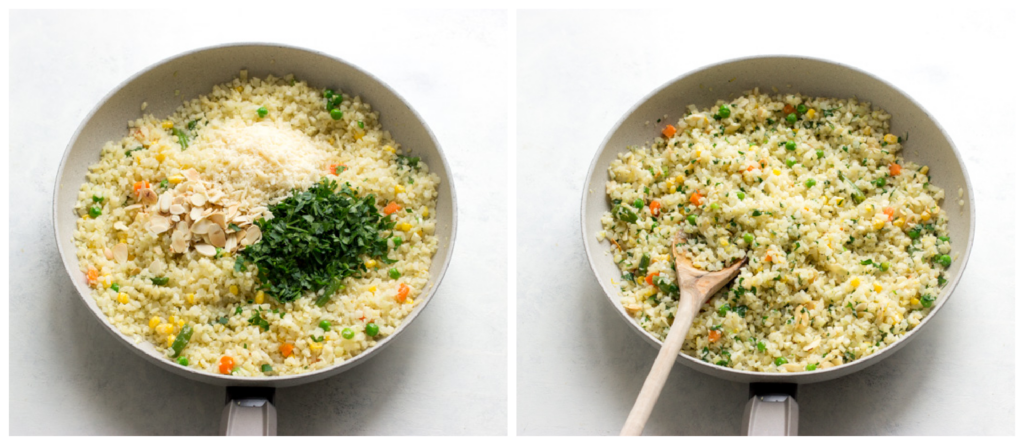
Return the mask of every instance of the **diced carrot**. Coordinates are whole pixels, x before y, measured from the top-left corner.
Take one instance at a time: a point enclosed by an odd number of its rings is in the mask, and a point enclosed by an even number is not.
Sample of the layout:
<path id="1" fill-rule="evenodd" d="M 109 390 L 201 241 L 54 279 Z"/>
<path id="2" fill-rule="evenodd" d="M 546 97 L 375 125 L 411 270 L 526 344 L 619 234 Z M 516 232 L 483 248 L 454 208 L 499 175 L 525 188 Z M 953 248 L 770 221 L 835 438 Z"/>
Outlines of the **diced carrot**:
<path id="1" fill-rule="evenodd" d="M 753 171 L 751 170 L 755 169 L 755 165 L 750 165 L 749 167 L 748 165 L 747 171 Z"/>
<path id="2" fill-rule="evenodd" d="M 673 137 L 676 133 L 676 128 L 672 125 L 666 125 L 662 132 L 666 139 L 669 138 Z"/>
<path id="3" fill-rule="evenodd" d="M 384 209 L 384 214 L 386 215 L 390 215 L 400 210 L 400 206 L 396 203 L 392 201 L 387 204 Z"/>
<path id="4" fill-rule="evenodd" d="M 223 374 L 230 374 L 235 365 L 235 362 L 233 358 L 229 356 L 222 356 L 219 362 L 219 371 Z"/>
<path id="5" fill-rule="evenodd" d="M 899 164 L 893 163 L 889 165 L 889 171 L 891 176 L 898 176 L 901 172 L 902 168 Z"/>
<path id="6" fill-rule="evenodd" d="M 883 208 L 883 213 L 887 215 L 889 221 L 892 221 L 895 209 L 891 207 L 887 207 Z"/>
<path id="7" fill-rule="evenodd" d="M 329 167 L 328 172 L 329 174 L 338 175 L 347 169 L 347 166 L 343 164 L 331 164 Z"/>
<path id="8" fill-rule="evenodd" d="M 295 346 L 291 343 L 283 343 L 279 348 L 280 351 L 284 357 L 288 357 L 292 355 L 294 347 Z"/>
<path id="9" fill-rule="evenodd" d="M 772 260 L 772 258 L 771 254 L 767 254 L 765 258 L 765 262 L 766 262 L 770 263 Z"/>
<path id="10" fill-rule="evenodd" d="M 658 216 L 658 213 L 659 215 L 661 205 L 659 201 L 653 201 L 649 205 L 653 216 Z"/>
<path id="11" fill-rule="evenodd" d="M 715 343 L 716 342 L 720 339 L 722 335 L 720 331 L 716 330 L 711 330 L 710 332 L 709 330 L 708 338 L 711 343 Z"/>
<path id="12" fill-rule="evenodd" d="M 97 283 L 98 279 L 98 270 L 93 267 L 90 266 L 88 269 L 87 276 L 87 280 L 89 285 L 93 285 Z"/>
<path id="13" fill-rule="evenodd" d="M 700 191 L 696 191 L 691 194 L 689 201 L 693 204 L 693 205 L 698 206 L 700 205 L 700 201 L 703 196 L 698 192 Z"/>
<path id="14" fill-rule="evenodd" d="M 783 113 L 787 115 L 793 113 L 797 112 L 796 111 L 795 107 L 789 104 L 786 104 L 783 109 Z"/>
<path id="15" fill-rule="evenodd" d="M 395 299 L 399 302 L 405 302 L 406 299 L 410 290 L 410 289 L 404 282 L 399 285 L 398 291 Z"/>
<path id="16" fill-rule="evenodd" d="M 646 276 L 646 280 L 647 284 L 651 285 L 655 284 L 653 282 L 653 278 L 661 274 L 658 272 L 651 272 Z"/>
<path id="17" fill-rule="evenodd" d="M 134 184 L 133 189 L 134 192 L 137 196 L 141 189 L 146 188 L 150 188 L 150 184 L 146 181 L 139 181 Z"/>

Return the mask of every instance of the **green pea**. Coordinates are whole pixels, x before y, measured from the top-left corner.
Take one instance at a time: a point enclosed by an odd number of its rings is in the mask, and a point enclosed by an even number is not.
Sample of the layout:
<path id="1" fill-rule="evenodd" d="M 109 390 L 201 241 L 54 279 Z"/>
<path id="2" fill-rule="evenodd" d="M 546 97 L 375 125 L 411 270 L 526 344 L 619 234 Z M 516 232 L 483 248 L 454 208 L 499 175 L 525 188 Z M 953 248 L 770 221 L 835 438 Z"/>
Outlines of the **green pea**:
<path id="1" fill-rule="evenodd" d="M 948 255 L 940 255 L 937 261 L 942 265 L 947 268 L 950 267 L 951 263 L 951 257 Z"/>
<path id="2" fill-rule="evenodd" d="M 93 218 L 96 218 L 102 214 L 102 208 L 98 205 L 94 205 L 89 207 L 88 212 L 89 216 Z"/>
<path id="3" fill-rule="evenodd" d="M 402 238 L 396 236 L 392 238 L 393 243 L 396 248 L 400 246 L 403 242 Z"/>
<path id="4" fill-rule="evenodd" d="M 805 369 L 808 371 L 812 371 L 816 370 L 817 364 L 811 363 L 812 364 L 808 364 Z"/>
<path id="5" fill-rule="evenodd" d="M 340 120 L 343 116 L 343 112 L 336 108 L 334 108 L 330 110 L 330 115 L 333 120 Z"/>
<path id="6" fill-rule="evenodd" d="M 633 206 L 638 209 L 642 209 L 644 206 L 644 201 L 641 199 L 637 199 L 633 202 Z"/>
<path id="7" fill-rule="evenodd" d="M 342 337 L 346 339 L 351 339 L 354 337 L 355 333 L 352 329 L 348 328 L 344 328 L 341 332 Z"/>
<path id="8" fill-rule="evenodd" d="M 805 181 L 805 186 L 808 188 L 813 187 L 815 184 L 816 186 L 816 180 L 812 178 L 810 178 Z"/>
<path id="9" fill-rule="evenodd" d="M 737 192 L 737 197 L 740 201 L 741 200 L 745 199 L 745 195 L 746 196 L 744 192 Z"/>
<path id="10" fill-rule="evenodd" d="M 183 366 L 188 366 L 189 364 L 189 360 L 185 357 L 180 357 L 177 359 L 177 363 Z"/>
<path id="11" fill-rule="evenodd" d="M 326 332 L 326 331 L 330 331 L 331 325 L 331 323 L 327 320 L 322 320 L 319 324 L 318 326 L 323 330 Z"/>
<path id="12" fill-rule="evenodd" d="M 784 364 L 788 363 L 788 360 L 783 357 L 779 357 L 775 359 L 774 364 L 777 366 L 781 366 Z"/>
<path id="13" fill-rule="evenodd" d="M 791 123 L 795 123 L 797 121 L 797 117 L 796 114 L 792 113 L 791 113 L 786 116 L 786 118 L 787 122 Z"/>
<path id="14" fill-rule="evenodd" d="M 273 371 L 273 369 L 271 365 L 269 364 L 263 364 L 261 367 L 261 371 L 264 373 L 269 373 Z"/>
<path id="15" fill-rule="evenodd" d="M 723 305 L 718 307 L 717 311 L 719 315 L 720 316 L 725 317 L 730 308 L 728 305 Z"/>
<path id="16" fill-rule="evenodd" d="M 365 328 L 365 333 L 370 337 L 375 337 L 379 332 L 379 327 L 374 323 L 368 323 Z"/>
<path id="17" fill-rule="evenodd" d="M 721 105 L 718 111 L 718 116 L 723 119 L 727 118 L 731 115 L 731 111 L 727 105 Z"/>
<path id="18" fill-rule="evenodd" d="M 748 244 L 749 244 L 753 243 L 754 239 L 754 237 L 752 234 L 748 233 L 747 233 L 743 235 L 743 240 Z"/>
<path id="19" fill-rule="evenodd" d="M 358 125 L 360 129 L 363 129 L 364 128 L 364 124 L 363 121 L 358 121 Z"/>
<path id="20" fill-rule="evenodd" d="M 762 342 L 758 341 L 756 345 L 757 348 L 759 352 L 763 352 L 762 353 L 766 351 L 766 345 Z"/>
<path id="21" fill-rule="evenodd" d="M 692 214 L 691 214 L 687 216 L 687 221 L 692 225 L 696 225 L 697 223 L 697 219 L 696 215 Z"/>
<path id="22" fill-rule="evenodd" d="M 791 168 L 796 164 L 796 160 L 792 158 L 790 158 L 785 161 L 787 166 L 787 167 Z"/>
<path id="23" fill-rule="evenodd" d="M 883 262 L 880 264 L 880 268 L 884 273 L 884 271 L 888 271 L 891 266 L 892 265 L 888 262 Z"/>
<path id="24" fill-rule="evenodd" d="M 796 147 L 796 145 L 795 141 L 787 141 L 785 144 L 785 149 L 788 151 L 795 151 Z"/>
<path id="25" fill-rule="evenodd" d="M 332 96 L 329 104 L 329 108 L 338 108 L 341 104 L 343 102 L 343 98 L 340 94 L 338 95 Z"/>
<path id="26" fill-rule="evenodd" d="M 720 207 L 717 203 L 713 203 L 710 205 L 710 209 L 713 210 L 719 210 L 720 208 Z"/>
<path id="27" fill-rule="evenodd" d="M 824 156 L 824 151 L 822 150 L 816 150 L 816 156 L 818 159 L 822 159 Z"/>
<path id="28" fill-rule="evenodd" d="M 115 292 L 119 292 L 120 288 L 119 284 L 117 283 L 113 283 L 109 288 Z"/>
<path id="29" fill-rule="evenodd" d="M 398 279 L 401 275 L 397 268 L 392 268 L 389 270 L 389 274 L 390 278 L 394 279 Z"/>
<path id="30" fill-rule="evenodd" d="M 912 239 L 916 239 L 920 237 L 921 233 L 921 229 L 916 227 L 907 232 L 908 236 Z"/>
<path id="31" fill-rule="evenodd" d="M 261 118 L 265 117 L 268 113 L 268 110 L 264 107 L 262 106 L 258 108 L 257 112 L 260 118 Z"/>
<path id="32" fill-rule="evenodd" d="M 326 89 L 324 92 L 323 96 L 326 98 L 330 98 L 335 94 L 333 90 L 331 89 Z"/>
<path id="33" fill-rule="evenodd" d="M 797 112 L 800 114 L 804 114 L 807 112 L 808 108 L 803 104 L 799 104 L 796 108 Z"/>

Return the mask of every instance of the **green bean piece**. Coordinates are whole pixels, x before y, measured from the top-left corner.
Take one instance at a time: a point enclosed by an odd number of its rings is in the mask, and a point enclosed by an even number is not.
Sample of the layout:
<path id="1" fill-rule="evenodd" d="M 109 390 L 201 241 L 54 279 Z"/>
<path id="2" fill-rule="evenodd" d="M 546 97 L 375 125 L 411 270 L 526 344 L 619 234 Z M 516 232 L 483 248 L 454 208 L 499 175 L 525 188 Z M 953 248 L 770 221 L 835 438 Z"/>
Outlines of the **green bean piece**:
<path id="1" fill-rule="evenodd" d="M 644 253 L 641 258 L 638 268 L 642 275 L 646 275 L 648 267 L 649 267 L 651 258 L 648 253 Z"/>
<path id="2" fill-rule="evenodd" d="M 189 324 L 185 324 L 181 329 L 181 330 L 172 343 L 173 357 L 178 357 L 189 342 L 193 333 L 193 329 Z"/>

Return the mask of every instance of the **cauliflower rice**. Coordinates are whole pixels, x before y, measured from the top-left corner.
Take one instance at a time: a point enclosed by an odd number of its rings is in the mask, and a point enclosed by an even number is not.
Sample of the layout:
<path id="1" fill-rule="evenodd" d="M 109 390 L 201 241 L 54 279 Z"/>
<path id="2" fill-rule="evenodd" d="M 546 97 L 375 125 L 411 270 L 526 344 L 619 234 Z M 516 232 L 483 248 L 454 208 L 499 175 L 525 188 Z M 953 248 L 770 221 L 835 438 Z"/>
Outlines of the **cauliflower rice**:
<path id="1" fill-rule="evenodd" d="M 163 122 L 150 114 L 129 123 L 129 133 L 123 140 L 107 142 L 81 188 L 75 210 L 80 216 L 74 236 L 80 267 L 93 289 L 93 298 L 115 328 L 139 342 L 150 341 L 160 352 L 169 352 L 175 337 L 187 323 L 194 332 L 182 354 L 189 366 L 213 373 L 222 372 L 221 357 L 232 357 L 231 373 L 241 376 L 291 375 L 324 368 L 347 361 L 392 333 L 415 307 L 428 282 L 430 261 L 437 248 L 434 210 L 439 179 L 424 163 L 409 163 L 401 148 L 378 123 L 378 114 L 358 97 L 343 94 L 342 117 L 335 121 L 325 107 L 324 92 L 289 77 L 250 78 L 244 70 L 232 82 L 214 86 L 210 94 L 187 101 Z M 362 196 L 373 194 L 380 208 L 393 201 L 401 208 L 390 217 L 396 224 L 388 257 L 398 261 L 390 266 L 367 260 L 368 273 L 343 279 L 344 286 L 321 308 L 308 296 L 283 304 L 257 290 L 255 265 L 235 271 L 236 250 L 259 239 L 258 229 L 247 240 L 246 224 L 259 217 L 273 217 L 266 208 L 286 198 L 294 189 L 306 189 L 325 176 L 350 185 Z M 211 255 L 204 254 L 201 240 L 194 243 L 162 227 L 162 217 L 137 204 L 137 184 L 157 195 L 180 196 L 178 203 L 202 213 L 201 204 L 227 213 L 243 230 L 227 233 L 228 245 Z M 267 331 L 250 321 L 257 310 L 270 325 Z M 380 327 L 375 337 L 365 333 L 370 322 Z M 397 295 L 402 282 L 409 288 L 407 297 Z M 399 279 L 389 277 L 390 267 L 400 271 Z M 342 331 L 348 327 L 355 335 L 343 339 Z M 327 331 L 320 327 L 323 320 L 331 324 Z M 181 214 L 170 225 L 180 224 Z"/>
<path id="2" fill-rule="evenodd" d="M 599 238 L 612 240 L 614 260 L 624 274 L 620 284 L 622 305 L 643 328 L 663 340 L 670 329 L 678 298 L 670 238 L 681 228 L 687 235 L 686 249 L 695 267 L 717 271 L 744 257 L 749 257 L 736 279 L 702 306 L 689 331 L 681 352 L 704 361 L 741 370 L 764 372 L 802 372 L 828 368 L 868 356 L 901 338 L 925 318 L 945 281 L 943 273 L 951 261 L 946 214 L 939 206 L 944 190 L 929 184 L 928 166 L 919 166 L 898 156 L 905 138 L 889 134 L 889 114 L 864 102 L 797 95 L 768 96 L 754 89 L 728 102 L 720 101 L 711 109 L 699 110 L 694 106 L 650 146 L 631 147 L 610 164 L 606 190 L 614 211 L 604 214 Z"/>

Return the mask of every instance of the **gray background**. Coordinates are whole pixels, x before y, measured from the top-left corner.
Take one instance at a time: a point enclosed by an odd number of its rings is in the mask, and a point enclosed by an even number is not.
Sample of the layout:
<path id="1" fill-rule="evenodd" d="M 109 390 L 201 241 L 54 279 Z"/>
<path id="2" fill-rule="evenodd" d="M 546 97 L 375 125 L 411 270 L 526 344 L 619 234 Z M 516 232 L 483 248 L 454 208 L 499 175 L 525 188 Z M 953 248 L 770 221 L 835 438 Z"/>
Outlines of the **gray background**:
<path id="1" fill-rule="evenodd" d="M 1011 73 L 1009 12 L 997 10 L 943 12 L 888 3 L 884 11 L 864 6 L 829 12 L 823 4 L 810 13 L 801 8 L 778 9 L 774 13 L 761 7 L 722 21 L 725 11 L 695 7 L 680 11 L 521 11 L 517 18 L 517 292 L 517 433 L 527 435 L 618 434 L 657 352 L 616 315 L 589 268 L 581 240 L 579 216 L 583 182 L 591 160 L 603 138 L 627 109 L 660 85 L 690 70 L 729 58 L 762 54 L 799 54 L 834 60 L 871 72 L 905 90 L 939 120 L 960 149 L 975 189 L 977 226 L 971 261 L 949 304 L 914 341 L 893 356 L 868 369 L 841 379 L 800 387 L 800 431 L 802 435 L 949 434 L 1012 434 L 1014 430 L 1014 250 L 1014 225 L 1003 209 L 1013 208 L 1012 150 L 1020 148 L 1011 137 L 1015 120 L 1001 73 Z M 716 379 L 676 365 L 644 433 L 655 435 L 719 435 L 739 433 L 748 385 Z"/>
<path id="2" fill-rule="evenodd" d="M 353 370 L 323 381 L 277 391 L 279 434 L 504 435 L 507 431 L 507 324 L 506 187 L 505 166 L 507 126 L 506 12 L 385 12 L 329 19 L 327 14 L 310 22 L 308 13 L 250 13 L 235 7 L 229 19 L 185 11 L 95 12 L 11 12 L 11 20 L 10 251 L 10 314 L 10 377 L 10 433 L 15 434 L 217 434 L 225 390 L 187 380 L 150 365 L 114 340 L 78 299 L 58 259 L 51 221 L 51 193 L 60 158 L 75 129 L 93 106 L 122 80 L 155 62 L 193 48 L 234 41 L 274 41 L 328 52 L 371 72 L 398 91 L 420 113 L 436 135 L 451 165 L 459 201 L 459 231 L 452 261 L 435 299 L 403 336 L 371 360 Z"/>

